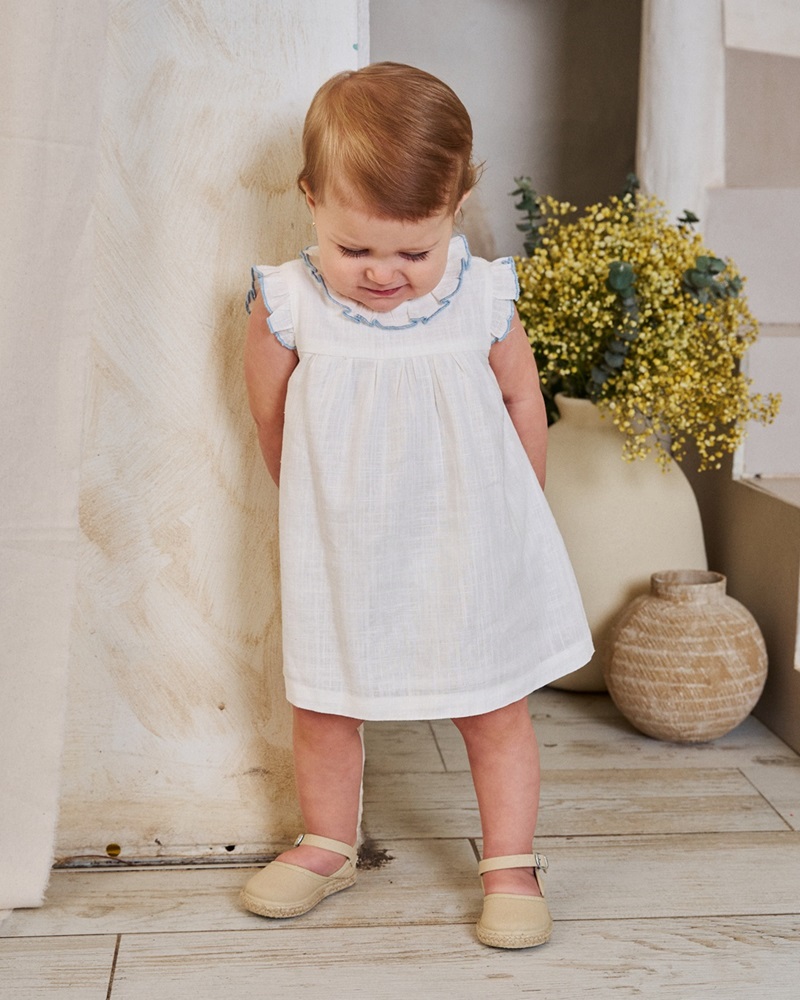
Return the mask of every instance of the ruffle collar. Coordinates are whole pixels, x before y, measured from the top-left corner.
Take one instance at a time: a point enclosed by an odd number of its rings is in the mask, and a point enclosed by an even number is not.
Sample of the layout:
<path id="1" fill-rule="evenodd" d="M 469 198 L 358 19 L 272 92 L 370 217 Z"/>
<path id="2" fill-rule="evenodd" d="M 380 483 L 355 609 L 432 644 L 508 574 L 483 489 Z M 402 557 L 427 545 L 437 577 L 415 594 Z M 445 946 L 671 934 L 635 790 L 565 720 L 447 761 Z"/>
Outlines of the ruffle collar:
<path id="1" fill-rule="evenodd" d="M 300 256 L 313 278 L 322 288 L 330 301 L 338 307 L 345 318 L 357 323 L 389 330 L 407 329 L 421 323 L 426 323 L 448 306 L 461 286 L 464 274 L 470 265 L 471 257 L 466 238 L 462 235 L 456 235 L 450 239 L 447 263 L 443 277 L 434 289 L 426 295 L 402 303 L 389 312 L 376 312 L 355 301 L 337 295 L 329 289 L 315 263 L 318 248 L 313 246 L 301 251 Z"/>

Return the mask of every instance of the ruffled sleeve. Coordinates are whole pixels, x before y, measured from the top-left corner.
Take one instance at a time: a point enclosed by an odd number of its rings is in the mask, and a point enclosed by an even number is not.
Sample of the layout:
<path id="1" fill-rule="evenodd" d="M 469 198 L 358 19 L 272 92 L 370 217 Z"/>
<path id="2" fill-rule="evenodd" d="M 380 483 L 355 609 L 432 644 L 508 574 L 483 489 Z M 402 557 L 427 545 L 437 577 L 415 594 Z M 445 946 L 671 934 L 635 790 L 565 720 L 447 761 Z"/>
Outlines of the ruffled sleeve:
<path id="1" fill-rule="evenodd" d="M 252 285 L 246 299 L 246 307 L 248 314 L 259 289 L 269 316 L 267 322 L 269 330 L 284 347 L 294 350 L 296 346 L 289 287 L 280 266 L 253 266 L 252 271 Z"/>
<path id="2" fill-rule="evenodd" d="M 491 262 L 492 311 L 490 329 L 493 344 L 505 339 L 511 327 L 514 314 L 514 304 L 519 295 L 519 285 L 517 277 L 515 263 L 512 257 L 506 257 Z"/>

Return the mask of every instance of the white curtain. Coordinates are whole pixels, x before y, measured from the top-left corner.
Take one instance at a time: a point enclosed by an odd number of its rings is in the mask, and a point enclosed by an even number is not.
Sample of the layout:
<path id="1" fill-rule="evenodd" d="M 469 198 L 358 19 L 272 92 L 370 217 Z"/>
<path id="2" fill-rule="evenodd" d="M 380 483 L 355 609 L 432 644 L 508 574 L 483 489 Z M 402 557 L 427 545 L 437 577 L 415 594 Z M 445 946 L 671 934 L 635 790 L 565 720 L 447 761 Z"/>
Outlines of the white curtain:
<path id="1" fill-rule="evenodd" d="M 92 310 L 92 207 L 97 169 L 101 87 L 107 27 L 106 0 L 5 0 L 0 7 L 0 349 L 0 397 L 3 415 L 0 454 L 0 869 L 0 910 L 41 905 L 52 861 L 64 724 L 70 625 L 76 581 L 77 514 L 84 389 Z"/>

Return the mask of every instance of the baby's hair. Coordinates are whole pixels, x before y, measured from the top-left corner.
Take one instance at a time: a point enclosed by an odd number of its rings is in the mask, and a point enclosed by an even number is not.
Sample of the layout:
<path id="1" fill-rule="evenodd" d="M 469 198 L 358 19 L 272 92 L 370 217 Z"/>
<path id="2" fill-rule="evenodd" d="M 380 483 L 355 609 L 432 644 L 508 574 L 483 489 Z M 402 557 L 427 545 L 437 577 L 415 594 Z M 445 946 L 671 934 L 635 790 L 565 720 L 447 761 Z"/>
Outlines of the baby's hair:
<path id="1" fill-rule="evenodd" d="M 346 204 L 356 201 L 377 216 L 414 222 L 446 210 L 452 213 L 479 178 L 481 168 L 472 162 L 472 124 L 467 110 L 451 88 L 431 74 L 404 64 L 384 62 L 335 75 L 318 90 L 307 113 L 303 135 L 304 165 L 297 182 L 322 204 L 327 196 L 336 196 Z"/>

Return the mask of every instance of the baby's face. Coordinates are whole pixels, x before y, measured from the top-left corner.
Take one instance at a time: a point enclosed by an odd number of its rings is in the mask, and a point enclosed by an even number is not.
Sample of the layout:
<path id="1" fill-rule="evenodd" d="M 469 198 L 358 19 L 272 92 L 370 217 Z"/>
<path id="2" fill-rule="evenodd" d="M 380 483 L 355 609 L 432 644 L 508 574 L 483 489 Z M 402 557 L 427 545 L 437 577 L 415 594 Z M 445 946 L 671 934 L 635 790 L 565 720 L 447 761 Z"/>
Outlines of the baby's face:
<path id="1" fill-rule="evenodd" d="M 432 291 L 443 277 L 454 223 L 452 214 L 446 212 L 415 222 L 409 222 L 376 217 L 363 210 L 341 202 L 331 195 L 323 204 L 309 200 L 317 231 L 319 250 L 318 266 L 330 291 L 377 312 L 388 312 L 403 302 L 420 297 Z"/>

